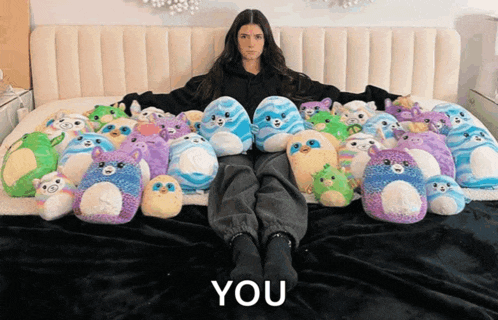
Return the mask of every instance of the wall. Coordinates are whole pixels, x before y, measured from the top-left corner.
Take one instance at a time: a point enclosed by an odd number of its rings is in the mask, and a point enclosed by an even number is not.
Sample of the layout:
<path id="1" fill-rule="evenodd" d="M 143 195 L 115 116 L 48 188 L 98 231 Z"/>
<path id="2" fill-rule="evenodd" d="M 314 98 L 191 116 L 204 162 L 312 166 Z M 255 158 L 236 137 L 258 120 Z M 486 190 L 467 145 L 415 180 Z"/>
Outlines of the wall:
<path id="1" fill-rule="evenodd" d="M 203 1 L 197 14 L 193 16 L 187 13 L 171 17 L 166 8 L 154 8 L 140 0 L 87 0 L 83 1 L 61 0 L 31 0 L 31 28 L 44 24 L 160 25 L 211 26 L 228 26 L 239 11 L 248 8 L 256 8 L 264 12 L 273 26 L 392 26 L 454 28 L 462 35 L 462 67 L 460 81 L 459 102 L 464 103 L 469 88 L 474 88 L 484 56 L 494 57 L 494 53 L 487 53 L 495 46 L 488 41 L 494 41 L 496 32 L 496 23 L 487 23 L 485 14 L 498 15 L 498 5 L 497 1 L 479 0 L 459 0 L 455 1 L 445 0 L 379 0 L 359 8 L 344 9 L 340 7 L 329 8 L 326 2 L 306 2 L 302 0 L 255 0 L 249 2 L 245 0 L 225 1 Z"/>

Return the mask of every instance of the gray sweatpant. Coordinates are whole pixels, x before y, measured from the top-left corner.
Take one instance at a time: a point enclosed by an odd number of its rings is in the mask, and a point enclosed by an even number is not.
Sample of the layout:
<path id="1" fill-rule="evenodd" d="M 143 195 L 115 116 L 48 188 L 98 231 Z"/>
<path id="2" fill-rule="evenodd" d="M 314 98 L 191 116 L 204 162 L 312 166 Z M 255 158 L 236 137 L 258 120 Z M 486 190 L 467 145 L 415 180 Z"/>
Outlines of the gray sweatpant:
<path id="1" fill-rule="evenodd" d="M 307 231 L 308 211 L 306 200 L 297 187 L 287 156 L 285 152 L 265 153 L 258 150 L 250 150 L 247 155 L 233 155 L 219 158 L 219 170 L 209 189 L 208 217 L 210 225 L 219 236 L 229 245 L 233 237 L 241 233 L 249 233 L 257 243 L 266 244 L 268 239 L 273 233 L 282 232 L 291 236 L 295 248 Z"/>

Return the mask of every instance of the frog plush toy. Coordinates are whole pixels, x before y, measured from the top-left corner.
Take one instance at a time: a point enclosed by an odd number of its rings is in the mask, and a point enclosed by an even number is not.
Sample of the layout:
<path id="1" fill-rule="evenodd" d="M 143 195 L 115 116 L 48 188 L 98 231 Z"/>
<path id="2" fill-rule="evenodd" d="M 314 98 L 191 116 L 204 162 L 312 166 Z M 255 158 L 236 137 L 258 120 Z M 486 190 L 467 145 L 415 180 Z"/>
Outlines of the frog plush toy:
<path id="1" fill-rule="evenodd" d="M 12 197 L 31 197 L 35 195 L 36 190 L 32 183 L 33 179 L 40 179 L 45 175 L 56 170 L 59 156 L 54 146 L 64 140 L 65 132 L 60 135 L 50 140 L 46 133 L 38 132 L 33 132 L 24 135 L 18 140 L 10 146 L 4 157 L 1 172 L 1 178 L 4 190 Z"/>
<path id="2" fill-rule="evenodd" d="M 307 120 L 307 121 L 313 125 L 313 129 L 320 132 L 325 132 L 331 134 L 336 137 L 339 141 L 343 141 L 351 134 L 348 130 L 348 125 L 347 125 L 341 121 L 341 117 L 337 115 L 333 115 L 329 112 L 323 111 L 319 111 L 314 115 Z M 359 126 L 359 130 L 361 130 L 361 126 Z"/>
<path id="3" fill-rule="evenodd" d="M 92 125 L 95 132 L 98 132 L 103 126 L 112 121 L 118 118 L 123 117 L 129 118 L 129 116 L 120 108 L 115 107 L 111 106 L 100 105 L 96 105 L 93 110 L 88 111 L 83 115 L 87 116 Z"/>
<path id="4" fill-rule="evenodd" d="M 354 193 L 352 188 L 349 183 L 348 179 L 342 169 L 340 170 L 327 163 L 324 166 L 322 170 L 313 175 L 313 191 L 316 200 L 324 206 L 335 207 L 343 207 L 349 205 L 353 198 Z"/>

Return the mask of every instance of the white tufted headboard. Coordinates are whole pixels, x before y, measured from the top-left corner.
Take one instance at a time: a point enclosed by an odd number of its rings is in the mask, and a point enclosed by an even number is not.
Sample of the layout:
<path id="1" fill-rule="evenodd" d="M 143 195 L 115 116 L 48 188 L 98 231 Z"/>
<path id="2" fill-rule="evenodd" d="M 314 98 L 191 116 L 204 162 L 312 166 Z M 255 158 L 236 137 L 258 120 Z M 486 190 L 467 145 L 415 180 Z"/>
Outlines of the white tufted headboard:
<path id="1" fill-rule="evenodd" d="M 130 92 L 142 92 L 148 90 L 156 92 L 168 92 L 183 85 L 191 76 L 205 73 L 222 49 L 227 28 L 146 26 L 80 26 L 47 25 L 36 27 L 31 36 L 31 57 L 33 84 L 36 107 L 54 100 L 82 97 L 122 96 Z M 312 79 L 337 86 L 342 90 L 353 92 L 362 92 L 368 83 L 392 92 L 455 102 L 457 98 L 460 58 L 460 36 L 455 30 L 430 28 L 334 27 L 329 28 L 311 27 L 274 27 L 274 36 L 284 53 L 289 68 L 308 74 Z"/>

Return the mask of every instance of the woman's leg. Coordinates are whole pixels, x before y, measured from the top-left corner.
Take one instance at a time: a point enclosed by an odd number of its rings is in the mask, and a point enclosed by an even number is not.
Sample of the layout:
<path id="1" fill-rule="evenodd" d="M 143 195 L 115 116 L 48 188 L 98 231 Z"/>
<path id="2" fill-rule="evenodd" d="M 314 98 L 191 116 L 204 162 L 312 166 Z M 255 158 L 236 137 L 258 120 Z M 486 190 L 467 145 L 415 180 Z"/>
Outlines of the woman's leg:
<path id="1" fill-rule="evenodd" d="M 252 159 L 250 155 L 238 155 L 219 157 L 219 170 L 209 189 L 208 216 L 209 223 L 213 229 L 232 249 L 232 259 L 235 266 L 230 275 L 236 283 L 245 280 L 252 280 L 262 286 L 263 280 L 263 271 L 258 242 L 258 221 L 254 209 L 256 201 L 255 194 L 259 187 L 259 183 L 254 172 Z"/>
<path id="2" fill-rule="evenodd" d="M 272 291 L 278 293 L 280 288 L 280 281 L 285 281 L 287 291 L 291 290 L 297 283 L 298 279 L 297 273 L 292 266 L 292 258 L 291 253 L 292 249 L 298 246 L 300 241 L 306 233 L 308 220 L 308 209 L 306 200 L 297 187 L 286 153 L 282 152 L 279 153 L 263 153 L 258 156 L 255 165 L 255 172 L 260 183 L 260 187 L 256 195 L 257 199 L 255 210 L 262 223 L 261 234 L 261 243 L 266 252 L 264 267 L 264 276 L 266 280 L 270 280 Z"/>

